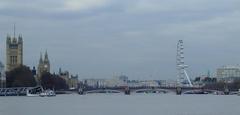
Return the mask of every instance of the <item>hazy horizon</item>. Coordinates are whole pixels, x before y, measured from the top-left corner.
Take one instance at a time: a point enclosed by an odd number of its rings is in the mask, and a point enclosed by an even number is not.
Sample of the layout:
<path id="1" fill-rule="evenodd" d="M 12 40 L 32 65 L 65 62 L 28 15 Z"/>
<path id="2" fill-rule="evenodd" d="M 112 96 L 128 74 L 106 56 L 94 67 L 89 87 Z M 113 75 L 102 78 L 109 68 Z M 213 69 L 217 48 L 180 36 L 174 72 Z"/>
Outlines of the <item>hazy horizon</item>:
<path id="1" fill-rule="evenodd" d="M 73 74 L 78 74 L 80 79 L 85 78 L 111 78 L 114 76 L 123 74 L 129 76 L 130 79 L 176 79 L 176 49 L 178 40 L 183 39 L 185 48 L 185 63 L 190 66 L 187 70 L 192 78 L 202 74 L 207 74 L 208 69 L 213 74 L 217 68 L 226 65 L 233 65 L 240 64 L 240 53 L 238 53 L 240 48 L 240 31 L 240 1 L 234 0 L 185 0 L 184 2 L 177 0 L 148 0 L 56 0 L 39 0 L 35 1 L 27 0 L 12 0 L 10 1 L 0 1 L 0 61 L 5 63 L 5 46 L 7 34 L 13 35 L 13 24 L 16 23 L 16 35 L 22 34 L 24 42 L 24 64 L 30 66 L 37 66 L 41 52 L 48 51 L 52 72 L 58 72 L 59 67 Z"/>

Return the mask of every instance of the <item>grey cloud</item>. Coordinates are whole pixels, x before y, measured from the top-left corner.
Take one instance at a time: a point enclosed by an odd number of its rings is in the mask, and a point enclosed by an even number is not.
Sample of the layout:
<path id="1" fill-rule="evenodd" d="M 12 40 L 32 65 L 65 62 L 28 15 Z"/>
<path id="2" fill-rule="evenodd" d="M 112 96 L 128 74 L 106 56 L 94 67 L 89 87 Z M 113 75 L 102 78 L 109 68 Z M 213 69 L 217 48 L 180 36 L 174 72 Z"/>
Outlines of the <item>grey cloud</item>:
<path id="1" fill-rule="evenodd" d="M 110 2 L 106 2 L 102 5 L 95 6 L 93 4 L 91 9 L 84 9 L 68 10 L 64 9 L 64 0 L 53 0 L 49 4 L 47 0 L 34 2 L 30 0 L 19 1 L 15 0 L 0 6 L 0 42 L 1 52 L 0 59 L 4 61 L 5 47 L 5 38 L 7 33 L 12 33 L 12 26 L 15 21 L 17 24 L 17 32 L 23 34 L 24 40 L 24 63 L 31 66 L 36 66 L 38 62 L 39 54 L 42 51 L 48 50 L 52 64 L 52 70 L 56 72 L 60 66 L 64 69 L 69 69 L 71 72 L 80 74 L 82 78 L 97 77 L 111 77 L 115 74 L 127 74 L 133 79 L 148 79 L 149 75 L 153 79 L 175 79 L 175 65 L 176 43 L 179 39 L 183 39 L 185 44 L 186 63 L 189 65 L 189 72 L 191 76 L 202 74 L 209 69 L 213 71 L 216 67 L 227 64 L 239 63 L 238 59 L 240 55 L 238 55 L 239 44 L 239 14 L 240 8 L 237 0 L 207 0 L 188 0 L 184 1 L 174 0 L 144 0 L 114 0 Z M 29 5 L 23 6 L 26 2 Z"/>

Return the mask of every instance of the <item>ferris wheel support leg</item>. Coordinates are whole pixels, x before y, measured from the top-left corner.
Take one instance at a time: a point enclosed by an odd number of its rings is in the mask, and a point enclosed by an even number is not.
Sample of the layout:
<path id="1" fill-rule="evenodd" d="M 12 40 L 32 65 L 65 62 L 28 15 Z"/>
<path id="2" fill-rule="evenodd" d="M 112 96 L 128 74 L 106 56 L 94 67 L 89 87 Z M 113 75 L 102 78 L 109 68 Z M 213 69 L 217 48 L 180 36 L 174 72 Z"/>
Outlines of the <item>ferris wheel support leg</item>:
<path id="1" fill-rule="evenodd" d="M 186 76 L 190 87 L 193 87 L 192 83 L 185 69 L 184 72 Z"/>

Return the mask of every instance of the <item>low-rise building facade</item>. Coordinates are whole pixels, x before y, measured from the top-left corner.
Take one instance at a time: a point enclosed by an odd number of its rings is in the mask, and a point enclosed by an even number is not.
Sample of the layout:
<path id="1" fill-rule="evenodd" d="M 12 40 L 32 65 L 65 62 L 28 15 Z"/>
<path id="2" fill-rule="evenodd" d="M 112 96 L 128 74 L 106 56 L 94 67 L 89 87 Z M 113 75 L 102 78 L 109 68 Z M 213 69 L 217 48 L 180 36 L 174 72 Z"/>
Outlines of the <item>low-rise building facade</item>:
<path id="1" fill-rule="evenodd" d="M 217 77 L 218 81 L 233 82 L 235 80 L 240 80 L 240 66 L 238 65 L 236 66 L 224 66 L 217 69 Z"/>

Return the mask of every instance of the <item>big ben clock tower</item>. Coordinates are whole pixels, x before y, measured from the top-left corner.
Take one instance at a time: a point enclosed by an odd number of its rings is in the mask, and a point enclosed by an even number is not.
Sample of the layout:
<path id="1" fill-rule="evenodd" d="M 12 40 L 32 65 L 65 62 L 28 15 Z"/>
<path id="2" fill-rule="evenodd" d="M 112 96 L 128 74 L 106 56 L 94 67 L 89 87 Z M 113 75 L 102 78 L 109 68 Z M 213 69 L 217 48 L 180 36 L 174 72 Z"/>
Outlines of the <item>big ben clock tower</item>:
<path id="1" fill-rule="evenodd" d="M 38 68 L 38 77 L 40 80 L 40 76 L 41 77 L 43 73 L 50 72 L 50 61 L 49 60 L 47 51 L 46 50 L 44 57 L 44 59 L 42 58 L 42 54 L 40 54 L 40 58 Z"/>

